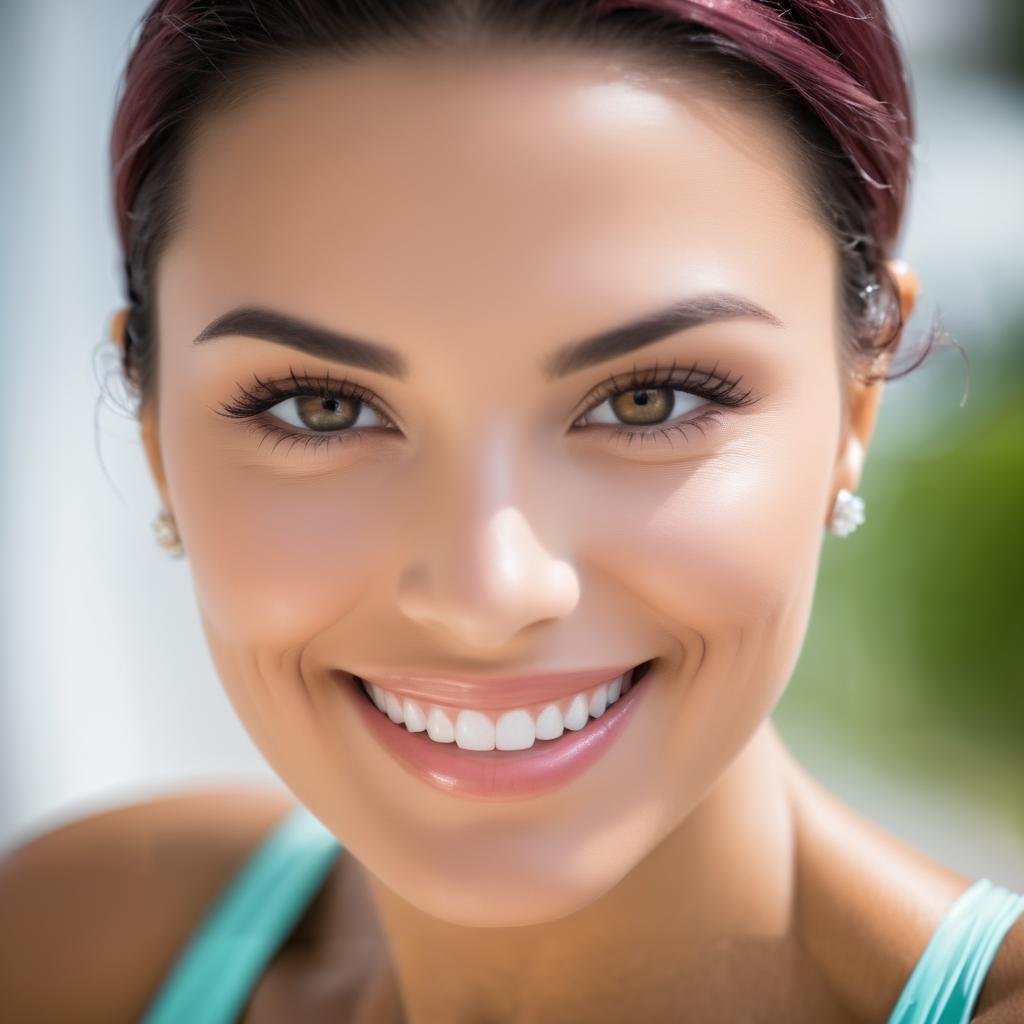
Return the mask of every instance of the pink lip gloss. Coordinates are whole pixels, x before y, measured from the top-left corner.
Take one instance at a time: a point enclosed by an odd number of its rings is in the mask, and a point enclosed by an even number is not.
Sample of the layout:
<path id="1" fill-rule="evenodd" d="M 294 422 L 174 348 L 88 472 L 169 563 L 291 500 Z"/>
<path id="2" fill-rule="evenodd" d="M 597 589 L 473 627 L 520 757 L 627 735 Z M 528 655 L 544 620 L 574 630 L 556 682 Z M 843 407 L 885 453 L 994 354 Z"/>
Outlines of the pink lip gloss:
<path id="1" fill-rule="evenodd" d="M 584 771 L 611 748 L 649 688 L 646 684 L 655 669 L 650 661 L 641 666 L 644 670 L 626 692 L 598 718 L 592 718 L 578 731 L 567 730 L 557 739 L 536 741 L 530 749 L 515 751 L 499 750 L 481 751 L 465 750 L 452 743 L 437 743 L 422 732 L 412 733 L 380 711 L 365 693 L 358 677 L 348 675 L 343 686 L 370 732 L 405 769 L 431 786 L 453 795 L 483 799 L 520 799 L 541 795 L 569 782 Z"/>

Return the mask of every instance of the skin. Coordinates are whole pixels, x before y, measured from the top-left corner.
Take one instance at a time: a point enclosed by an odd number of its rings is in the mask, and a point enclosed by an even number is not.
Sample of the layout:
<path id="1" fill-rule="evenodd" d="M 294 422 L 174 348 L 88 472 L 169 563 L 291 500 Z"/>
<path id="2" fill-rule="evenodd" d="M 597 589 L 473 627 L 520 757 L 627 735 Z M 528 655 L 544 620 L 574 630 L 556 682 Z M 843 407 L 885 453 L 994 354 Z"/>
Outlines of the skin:
<path id="1" fill-rule="evenodd" d="M 970 881 L 921 856 L 841 806 L 793 762 L 769 718 L 793 671 L 807 628 L 821 546 L 837 490 L 857 490 L 884 389 L 859 385 L 838 373 L 837 251 L 809 201 L 792 143 L 766 115 L 694 78 L 648 80 L 592 56 L 377 58 L 287 72 L 243 106 L 207 117 L 186 162 L 185 216 L 157 267 L 159 362 L 157 395 L 142 413 L 143 437 L 158 490 L 180 526 L 211 656 L 241 721 L 284 782 L 339 838 L 349 852 L 318 899 L 316 940 L 298 975 L 334 977 L 351 910 L 337 895 L 344 878 L 369 896 L 391 951 L 367 976 L 365 1019 L 445 1022 L 621 1019 L 664 1020 L 685 1006 L 688 1020 L 884 1020 L 943 912 Z M 493 804 L 444 794 L 407 775 L 371 738 L 340 695 L 332 669 L 365 675 L 404 667 L 517 673 L 638 662 L 656 656 L 664 663 L 629 727 L 602 761 L 554 794 Z M 673 362 L 741 380 L 753 400 L 699 429 L 624 445 L 602 424 L 573 429 L 584 399 L 605 377 Z M 215 414 L 254 378 L 285 380 L 291 370 L 356 381 L 380 400 L 396 425 L 314 450 L 259 438 L 248 423 Z M 552 382 L 537 365 L 560 345 L 706 290 L 730 290 L 767 308 L 780 325 L 744 318 L 704 325 Z M 192 345 L 204 326 L 230 309 L 254 302 L 398 349 L 410 368 L 402 381 L 240 335 Z M 272 967 L 256 991 L 249 1021 L 269 1020 L 284 983 Z M 912 309 L 917 279 L 898 265 L 905 314 Z M 709 407 L 685 395 L 677 420 Z"/>

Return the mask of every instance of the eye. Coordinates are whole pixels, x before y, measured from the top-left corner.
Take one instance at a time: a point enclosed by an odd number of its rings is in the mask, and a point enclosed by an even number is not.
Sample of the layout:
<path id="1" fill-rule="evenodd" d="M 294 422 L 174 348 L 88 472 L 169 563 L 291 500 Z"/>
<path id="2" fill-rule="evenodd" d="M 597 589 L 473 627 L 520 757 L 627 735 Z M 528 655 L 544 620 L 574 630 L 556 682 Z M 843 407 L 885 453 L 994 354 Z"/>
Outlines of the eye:
<path id="1" fill-rule="evenodd" d="M 617 393 L 589 411 L 586 416 L 591 422 L 642 428 L 652 426 L 660 426 L 667 422 L 707 404 L 704 399 L 678 388 L 663 386 L 658 388 L 631 389 Z"/>
<path id="2" fill-rule="evenodd" d="M 267 408 L 266 412 L 286 424 L 297 429 L 325 433 L 382 426 L 386 426 L 386 420 L 371 406 L 361 399 L 353 396 L 341 395 L 304 394 L 293 396 Z"/>
<path id="3" fill-rule="evenodd" d="M 298 375 L 291 369 L 288 378 L 279 381 L 265 380 L 256 375 L 248 387 L 238 384 L 238 394 L 233 402 L 220 405 L 219 415 L 248 422 L 261 441 L 274 436 L 274 450 L 280 442 L 289 442 L 289 450 L 297 444 L 308 450 L 316 450 L 326 445 L 377 436 L 396 429 L 382 402 L 368 389 L 346 379 L 335 381 L 328 375 L 319 377 L 308 374 Z"/>
<path id="4" fill-rule="evenodd" d="M 725 407 L 736 407 L 751 404 L 750 391 L 739 391 L 739 379 L 731 380 L 727 377 L 715 377 L 715 370 L 703 371 L 694 366 L 678 370 L 674 362 L 669 368 L 660 370 L 656 367 L 610 378 L 599 385 L 591 395 L 587 409 L 575 422 L 576 427 L 617 427 L 612 432 L 613 438 L 631 443 L 638 438 L 642 441 L 662 439 L 672 445 L 670 432 L 686 435 L 687 428 L 699 429 L 703 435 L 705 425 L 722 417 Z"/>

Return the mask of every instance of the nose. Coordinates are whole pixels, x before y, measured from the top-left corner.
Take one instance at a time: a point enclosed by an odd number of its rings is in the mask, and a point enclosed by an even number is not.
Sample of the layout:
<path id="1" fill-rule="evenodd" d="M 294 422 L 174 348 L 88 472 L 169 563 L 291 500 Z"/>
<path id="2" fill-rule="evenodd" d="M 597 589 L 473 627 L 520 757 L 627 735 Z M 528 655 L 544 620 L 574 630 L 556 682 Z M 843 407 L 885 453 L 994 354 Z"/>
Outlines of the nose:
<path id="1" fill-rule="evenodd" d="M 577 573 L 571 564 L 547 551 L 521 510 L 509 504 L 493 505 L 468 515 L 464 505 L 460 514 L 446 515 L 422 536 L 416 560 L 401 575 L 398 600 L 401 611 L 416 623 L 445 631 L 457 644 L 481 653 L 505 648 L 524 630 L 535 623 L 567 616 L 577 605 L 580 594 Z"/>

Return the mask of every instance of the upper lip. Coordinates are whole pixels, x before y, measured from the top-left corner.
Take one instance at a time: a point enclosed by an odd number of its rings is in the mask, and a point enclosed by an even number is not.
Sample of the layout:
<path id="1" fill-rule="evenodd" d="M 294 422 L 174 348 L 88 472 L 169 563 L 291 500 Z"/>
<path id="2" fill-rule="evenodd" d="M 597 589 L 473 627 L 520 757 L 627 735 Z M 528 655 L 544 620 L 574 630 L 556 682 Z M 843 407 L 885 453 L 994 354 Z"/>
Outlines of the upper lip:
<path id="1" fill-rule="evenodd" d="M 492 710 L 521 707 L 550 700 L 559 700 L 614 680 L 643 662 L 635 661 L 620 665 L 593 669 L 498 677 L 472 676 L 454 673 L 438 673 L 415 670 L 407 672 L 377 672 L 357 677 L 367 682 L 425 703 L 449 704 L 462 707 Z"/>

